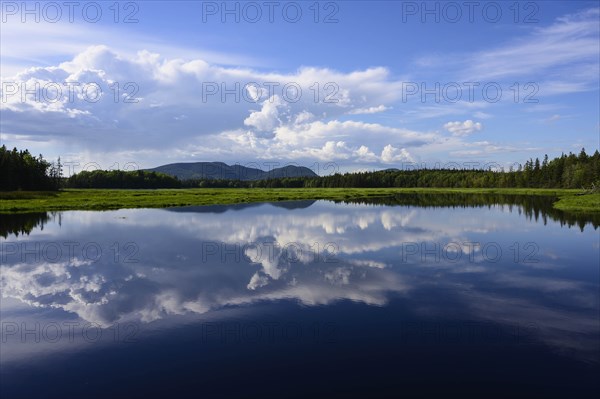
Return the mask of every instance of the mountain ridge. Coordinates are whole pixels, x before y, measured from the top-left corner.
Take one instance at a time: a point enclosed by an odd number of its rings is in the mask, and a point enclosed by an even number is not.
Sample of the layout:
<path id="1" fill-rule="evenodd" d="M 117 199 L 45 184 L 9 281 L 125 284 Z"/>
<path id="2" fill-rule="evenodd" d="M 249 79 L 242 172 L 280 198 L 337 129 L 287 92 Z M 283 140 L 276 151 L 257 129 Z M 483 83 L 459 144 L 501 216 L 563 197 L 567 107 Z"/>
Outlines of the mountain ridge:
<path id="1" fill-rule="evenodd" d="M 299 166 L 289 165 L 267 171 L 257 168 L 247 167 L 239 164 L 229 165 L 222 162 L 183 162 L 163 165 L 153 168 L 144 170 L 163 173 L 177 178 L 181 180 L 198 179 L 216 179 L 241 180 L 245 181 L 260 180 L 289 177 L 318 177 L 318 175 L 309 168 Z"/>

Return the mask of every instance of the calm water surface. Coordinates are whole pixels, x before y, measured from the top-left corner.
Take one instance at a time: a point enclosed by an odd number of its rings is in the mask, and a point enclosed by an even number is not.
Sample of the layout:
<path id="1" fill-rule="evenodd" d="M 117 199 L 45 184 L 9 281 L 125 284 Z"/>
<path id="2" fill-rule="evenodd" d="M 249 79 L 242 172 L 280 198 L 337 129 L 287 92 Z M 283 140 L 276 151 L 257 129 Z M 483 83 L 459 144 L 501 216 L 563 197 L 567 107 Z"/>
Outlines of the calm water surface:
<path id="1" fill-rule="evenodd" d="M 460 392 L 464 395 L 543 397 L 587 397 L 599 392 L 599 247 L 598 220 L 591 216 L 566 217 L 535 201 L 503 201 L 431 203 L 415 198 L 377 204 L 346 204 L 320 201 L 224 206 L 3 216 L 0 278 L 2 335 L 0 372 L 1 398 L 149 397 L 412 397 Z"/>

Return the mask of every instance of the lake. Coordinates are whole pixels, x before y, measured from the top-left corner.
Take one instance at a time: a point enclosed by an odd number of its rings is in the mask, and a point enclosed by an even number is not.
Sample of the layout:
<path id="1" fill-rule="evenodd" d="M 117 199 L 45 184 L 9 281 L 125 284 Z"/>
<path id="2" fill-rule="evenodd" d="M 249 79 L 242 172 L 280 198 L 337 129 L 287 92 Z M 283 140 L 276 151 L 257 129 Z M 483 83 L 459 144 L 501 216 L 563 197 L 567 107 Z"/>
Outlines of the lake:
<path id="1" fill-rule="evenodd" d="M 354 203 L 316 201 L 94 212 L 75 211 L 1 216 L 2 260 L 0 272 L 2 338 L 0 368 L 1 398 L 90 397 L 359 397 L 437 395 L 459 392 L 465 395 L 544 397 L 588 397 L 599 390 L 599 215 L 567 215 L 551 208 L 551 200 L 542 197 L 403 195 Z"/>

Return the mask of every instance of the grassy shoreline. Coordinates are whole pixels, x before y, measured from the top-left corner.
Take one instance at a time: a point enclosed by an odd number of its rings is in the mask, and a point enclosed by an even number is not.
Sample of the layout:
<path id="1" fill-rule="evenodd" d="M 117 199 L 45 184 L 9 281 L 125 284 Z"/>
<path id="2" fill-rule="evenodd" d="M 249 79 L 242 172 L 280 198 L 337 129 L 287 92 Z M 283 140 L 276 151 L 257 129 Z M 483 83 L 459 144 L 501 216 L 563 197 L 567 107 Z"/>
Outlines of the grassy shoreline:
<path id="1" fill-rule="evenodd" d="M 477 189 L 421 188 L 338 188 L 324 189 L 320 188 L 282 189 L 243 189 L 161 189 L 153 190 L 85 189 L 69 189 L 56 192 L 0 192 L 0 213 L 17 213 L 68 210 L 110 210 L 130 208 L 159 208 L 179 206 L 188 206 L 280 201 L 325 199 L 330 200 L 355 200 L 363 198 L 384 197 L 396 194 L 408 193 L 439 194 L 459 193 L 468 194 L 547 195 L 560 198 L 554 205 L 557 209 L 572 212 L 600 212 L 600 194 L 576 196 L 581 190 L 551 189 Z"/>

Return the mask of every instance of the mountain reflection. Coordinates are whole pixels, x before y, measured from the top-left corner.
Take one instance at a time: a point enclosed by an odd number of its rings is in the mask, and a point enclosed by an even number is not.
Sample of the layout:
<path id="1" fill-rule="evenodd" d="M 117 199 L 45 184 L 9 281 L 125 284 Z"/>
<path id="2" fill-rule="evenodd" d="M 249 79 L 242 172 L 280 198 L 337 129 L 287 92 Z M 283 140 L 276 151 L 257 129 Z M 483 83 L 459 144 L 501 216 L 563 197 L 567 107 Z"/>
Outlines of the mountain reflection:
<path id="1" fill-rule="evenodd" d="M 63 212 L 60 229 L 56 222 L 41 218 L 47 227 L 2 243 L 1 294 L 37 308 L 56 309 L 103 326 L 122 321 L 151 322 L 162 318 L 177 323 L 177 315 L 201 315 L 226 307 L 248 307 L 258 302 L 295 301 L 305 306 L 332 305 L 343 300 L 381 307 L 392 301 L 402 301 L 412 312 L 434 318 L 448 317 L 447 295 L 453 297 L 453 315 L 504 324 L 535 324 L 538 337 L 547 344 L 567 350 L 585 353 L 595 348 L 597 332 L 598 249 L 594 231 L 563 230 L 558 235 L 553 227 L 521 215 L 522 207 L 510 205 L 459 208 L 341 204 L 320 201 L 315 204 L 306 201 L 278 206 L 268 204 L 162 210 L 125 210 L 110 212 Z"/>

